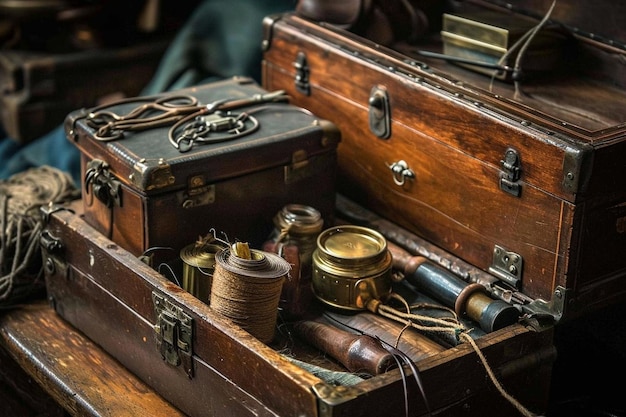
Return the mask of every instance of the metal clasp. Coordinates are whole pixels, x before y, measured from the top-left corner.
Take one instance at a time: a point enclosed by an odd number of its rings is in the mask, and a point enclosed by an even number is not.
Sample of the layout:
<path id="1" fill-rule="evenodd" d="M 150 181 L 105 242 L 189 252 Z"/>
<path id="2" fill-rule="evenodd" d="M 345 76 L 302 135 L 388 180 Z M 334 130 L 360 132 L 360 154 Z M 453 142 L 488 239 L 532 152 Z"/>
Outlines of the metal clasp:
<path id="1" fill-rule="evenodd" d="M 388 165 L 388 166 L 392 172 L 394 183 L 399 186 L 403 186 L 407 179 L 411 179 L 415 178 L 414 172 L 409 168 L 407 163 L 403 160 L 401 160 Z"/>
<path id="2" fill-rule="evenodd" d="M 521 185 L 517 183 L 521 176 L 521 160 L 517 151 L 509 147 L 505 152 L 504 159 L 500 161 L 500 162 L 504 171 L 500 173 L 500 188 L 505 191 L 515 196 L 519 197 L 521 193 Z"/>
<path id="3" fill-rule="evenodd" d="M 152 298 L 157 319 L 154 329 L 157 335 L 156 339 L 158 348 L 163 359 L 169 364 L 175 366 L 182 365 L 189 378 L 193 378 L 192 347 L 192 318 L 187 314 L 183 312 L 181 308 L 173 304 L 162 296 L 153 292 Z"/>
<path id="4" fill-rule="evenodd" d="M 39 241 L 41 249 L 42 247 L 43 270 L 47 278 L 51 279 L 54 274 L 59 273 L 59 276 L 67 277 L 67 264 L 63 255 L 64 247 L 63 243 L 60 238 L 53 236 L 48 229 L 44 229 L 40 234 Z"/>
<path id="5" fill-rule="evenodd" d="M 294 83 L 295 83 L 296 90 L 305 95 L 310 95 L 309 72 L 309 68 L 307 58 L 305 52 L 298 52 L 294 65 L 296 71 Z"/>
<path id="6" fill-rule="evenodd" d="M 121 183 L 110 173 L 108 163 L 98 159 L 95 159 L 88 162 L 86 169 L 84 180 L 86 195 L 92 190 L 97 199 L 104 203 L 107 208 L 111 208 L 114 204 L 121 207 Z"/>
<path id="7" fill-rule="evenodd" d="M 391 115 L 388 92 L 383 87 L 373 87 L 368 101 L 369 107 L 369 126 L 371 131 L 379 138 L 386 139 L 390 137 L 391 133 Z"/>

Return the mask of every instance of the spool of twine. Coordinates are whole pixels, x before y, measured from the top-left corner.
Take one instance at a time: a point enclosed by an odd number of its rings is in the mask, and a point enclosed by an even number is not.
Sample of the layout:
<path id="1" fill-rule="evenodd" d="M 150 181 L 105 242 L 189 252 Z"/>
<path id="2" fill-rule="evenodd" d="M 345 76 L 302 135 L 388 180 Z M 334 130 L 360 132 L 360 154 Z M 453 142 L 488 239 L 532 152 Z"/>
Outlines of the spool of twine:
<path id="1" fill-rule="evenodd" d="M 265 343 L 271 342 L 274 336 L 279 302 L 283 283 L 290 269 L 289 263 L 278 255 L 257 250 L 250 250 L 250 260 L 234 255 L 230 249 L 226 248 L 218 252 L 215 258 L 216 262 L 210 299 L 210 304 L 214 310 L 230 319 L 259 340 Z"/>

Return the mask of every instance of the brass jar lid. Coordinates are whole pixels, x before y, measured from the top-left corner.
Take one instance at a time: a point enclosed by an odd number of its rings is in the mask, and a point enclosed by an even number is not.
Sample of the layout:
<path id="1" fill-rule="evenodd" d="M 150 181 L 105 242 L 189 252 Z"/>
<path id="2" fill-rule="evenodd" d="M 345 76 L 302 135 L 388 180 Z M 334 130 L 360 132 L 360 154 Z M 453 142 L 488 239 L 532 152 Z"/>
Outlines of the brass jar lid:
<path id="1" fill-rule="evenodd" d="M 331 269 L 338 275 L 351 276 L 356 274 L 365 276 L 385 268 L 391 263 L 391 256 L 387 248 L 386 239 L 378 232 L 372 229 L 360 226 L 350 225 L 343 225 L 327 229 L 318 236 L 316 256 L 318 263 L 321 267 L 326 266 Z"/>
<path id="2" fill-rule="evenodd" d="M 391 277 L 392 257 L 384 237 L 376 231 L 365 227 L 348 225 L 329 228 L 319 235 L 316 249 L 313 254 L 313 272 L 312 285 L 315 296 L 324 303 L 336 308 L 351 310 L 360 310 L 365 309 L 371 300 L 379 300 L 387 296 L 391 291 Z"/>

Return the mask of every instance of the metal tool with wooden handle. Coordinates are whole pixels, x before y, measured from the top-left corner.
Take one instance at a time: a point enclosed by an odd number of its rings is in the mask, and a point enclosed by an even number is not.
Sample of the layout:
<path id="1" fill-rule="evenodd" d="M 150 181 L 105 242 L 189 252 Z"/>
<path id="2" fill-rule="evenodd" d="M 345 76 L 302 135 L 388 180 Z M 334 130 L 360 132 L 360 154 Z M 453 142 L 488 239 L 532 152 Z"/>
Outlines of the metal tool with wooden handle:
<path id="1" fill-rule="evenodd" d="M 339 329 L 331 325 L 314 321 L 300 321 L 295 326 L 295 330 L 302 338 L 315 347 L 331 356 L 338 361 L 350 371 L 356 373 L 367 373 L 371 375 L 377 375 L 383 373 L 397 365 L 393 355 L 382 346 L 374 337 L 356 334 Z"/>
<path id="2" fill-rule="evenodd" d="M 491 332 L 515 323 L 519 319 L 520 313 L 515 307 L 501 300 L 492 299 L 482 285 L 475 283 L 468 283 L 459 278 L 449 271 L 422 256 L 414 256 L 399 246 L 387 241 L 389 251 L 392 253 L 392 263 L 393 267 L 403 272 L 406 280 L 415 286 L 417 290 L 449 307 L 453 308 L 459 316 L 466 315 L 479 324 L 484 331 Z"/>
<path id="3" fill-rule="evenodd" d="M 404 324 L 369 312 L 361 312 L 357 314 L 344 314 L 337 312 L 326 311 L 324 315 L 332 323 L 336 323 L 337 328 L 344 328 L 353 329 L 354 331 L 373 336 L 390 345 L 396 347 L 412 360 L 416 362 L 444 351 L 446 347 L 432 340 L 425 335 L 414 329 L 406 328 Z"/>

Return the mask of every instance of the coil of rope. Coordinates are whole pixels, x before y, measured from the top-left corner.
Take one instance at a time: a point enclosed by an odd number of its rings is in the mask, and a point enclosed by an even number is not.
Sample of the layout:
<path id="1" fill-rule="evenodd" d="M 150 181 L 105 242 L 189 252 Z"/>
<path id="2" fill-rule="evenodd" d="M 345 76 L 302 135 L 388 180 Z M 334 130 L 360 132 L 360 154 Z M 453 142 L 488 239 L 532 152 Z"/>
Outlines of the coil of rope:
<path id="1" fill-rule="evenodd" d="M 40 294 L 45 287 L 39 243 L 40 233 L 44 226 L 40 208 L 48 204 L 60 204 L 79 198 L 80 190 L 76 189 L 69 174 L 48 166 L 41 166 L 18 173 L 0 182 L 0 308 L 10 308 Z"/>

